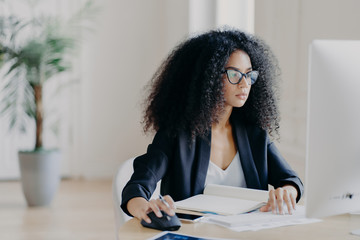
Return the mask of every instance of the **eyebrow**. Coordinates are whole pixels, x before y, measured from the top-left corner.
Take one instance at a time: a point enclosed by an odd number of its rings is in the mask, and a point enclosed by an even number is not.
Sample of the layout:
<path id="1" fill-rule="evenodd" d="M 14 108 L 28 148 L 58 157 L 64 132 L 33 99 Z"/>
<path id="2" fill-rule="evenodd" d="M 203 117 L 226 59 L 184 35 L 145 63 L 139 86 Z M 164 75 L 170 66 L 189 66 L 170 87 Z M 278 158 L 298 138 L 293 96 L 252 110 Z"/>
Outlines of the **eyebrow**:
<path id="1" fill-rule="evenodd" d="M 241 72 L 241 70 L 235 67 L 231 66 L 230 66 L 225 69 L 233 69 Z M 247 68 L 245 72 L 251 71 L 252 69 L 252 67 L 248 67 L 250 68 Z"/>

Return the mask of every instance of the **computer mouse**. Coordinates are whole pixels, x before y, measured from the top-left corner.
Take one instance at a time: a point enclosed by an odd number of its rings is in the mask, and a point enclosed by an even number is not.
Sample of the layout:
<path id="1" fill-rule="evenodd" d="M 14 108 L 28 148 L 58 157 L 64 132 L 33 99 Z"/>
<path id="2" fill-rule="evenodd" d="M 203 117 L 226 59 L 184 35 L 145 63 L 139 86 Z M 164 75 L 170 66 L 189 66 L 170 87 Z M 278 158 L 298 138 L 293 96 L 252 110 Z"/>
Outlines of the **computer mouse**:
<path id="1" fill-rule="evenodd" d="M 163 231 L 174 231 L 178 230 L 181 226 L 181 223 L 179 219 L 176 215 L 172 216 L 167 215 L 164 211 L 161 211 L 161 212 L 163 216 L 160 218 L 157 217 L 154 212 L 152 212 L 148 213 L 149 218 L 151 219 L 151 223 L 148 223 L 143 220 L 141 220 L 141 224 L 145 227 L 156 229 Z"/>

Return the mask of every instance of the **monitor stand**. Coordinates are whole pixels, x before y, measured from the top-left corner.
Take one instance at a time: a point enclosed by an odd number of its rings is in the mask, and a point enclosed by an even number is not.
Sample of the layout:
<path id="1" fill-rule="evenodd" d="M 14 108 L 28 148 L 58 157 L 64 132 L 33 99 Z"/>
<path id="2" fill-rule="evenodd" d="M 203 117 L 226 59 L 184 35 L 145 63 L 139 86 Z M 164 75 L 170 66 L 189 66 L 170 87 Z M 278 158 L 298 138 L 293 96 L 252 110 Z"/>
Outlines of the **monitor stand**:
<path id="1" fill-rule="evenodd" d="M 350 233 L 354 235 L 360 236 L 360 229 L 354 229 L 356 230 L 352 230 Z M 352 212 L 349 214 L 354 215 L 360 215 L 360 211 L 356 211 L 358 212 Z"/>
<path id="2" fill-rule="evenodd" d="M 350 232 L 350 233 L 354 235 L 360 236 L 360 229 L 357 229 Z"/>

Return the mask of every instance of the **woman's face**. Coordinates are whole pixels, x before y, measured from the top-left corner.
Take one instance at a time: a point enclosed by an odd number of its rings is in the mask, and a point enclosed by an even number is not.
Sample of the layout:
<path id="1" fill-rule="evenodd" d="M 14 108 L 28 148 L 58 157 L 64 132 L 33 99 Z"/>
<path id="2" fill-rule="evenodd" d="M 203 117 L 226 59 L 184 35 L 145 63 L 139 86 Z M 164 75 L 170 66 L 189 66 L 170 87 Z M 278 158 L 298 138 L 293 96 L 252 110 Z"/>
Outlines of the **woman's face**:
<path id="1" fill-rule="evenodd" d="M 223 76 L 224 85 L 224 89 L 225 107 L 242 107 L 245 103 L 247 99 L 250 92 L 251 86 L 246 81 L 244 76 L 238 84 L 231 84 L 229 81 L 226 73 L 224 73 Z M 225 66 L 225 69 L 235 69 L 245 74 L 252 71 L 252 67 L 251 63 L 250 58 L 247 53 L 241 50 L 236 50 L 231 54 L 227 63 Z"/>

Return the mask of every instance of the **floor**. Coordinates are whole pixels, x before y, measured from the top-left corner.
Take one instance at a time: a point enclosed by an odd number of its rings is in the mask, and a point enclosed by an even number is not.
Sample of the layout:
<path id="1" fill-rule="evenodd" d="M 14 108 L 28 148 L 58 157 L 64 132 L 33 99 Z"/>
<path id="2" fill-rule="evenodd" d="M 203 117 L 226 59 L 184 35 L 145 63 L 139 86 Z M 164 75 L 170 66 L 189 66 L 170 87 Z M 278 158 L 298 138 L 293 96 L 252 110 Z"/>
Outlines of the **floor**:
<path id="1" fill-rule="evenodd" d="M 60 183 L 59 189 L 50 207 L 28 208 L 22 193 L 21 185 L 18 181 L 0 182 L 0 239 L 5 240 L 97 240 L 114 239 L 114 220 L 111 191 L 111 180 L 94 180 L 90 181 L 80 180 L 64 180 Z"/>

